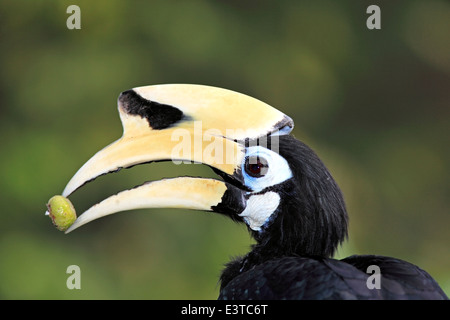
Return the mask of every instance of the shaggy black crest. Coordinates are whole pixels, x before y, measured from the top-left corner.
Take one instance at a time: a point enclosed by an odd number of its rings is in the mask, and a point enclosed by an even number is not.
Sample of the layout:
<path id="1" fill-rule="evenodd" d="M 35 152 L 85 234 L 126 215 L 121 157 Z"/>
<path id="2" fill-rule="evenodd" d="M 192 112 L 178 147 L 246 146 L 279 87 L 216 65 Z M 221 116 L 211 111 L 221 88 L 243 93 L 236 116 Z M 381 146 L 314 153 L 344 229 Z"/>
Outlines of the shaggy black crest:
<path id="1" fill-rule="evenodd" d="M 277 189 L 282 199 L 275 218 L 267 231 L 253 234 L 258 243 L 266 248 L 272 247 L 281 254 L 286 255 L 294 254 L 298 255 L 319 256 L 329 257 L 333 255 L 338 246 L 347 236 L 348 219 L 342 192 L 325 166 L 311 148 L 291 136 L 279 136 L 279 154 L 287 160 L 293 173 L 293 178 L 279 185 Z"/>
<path id="2" fill-rule="evenodd" d="M 257 242 L 249 253 L 228 263 L 221 276 L 221 287 L 219 299 L 402 299 L 449 299 L 430 275 L 418 267 L 405 261 L 388 257 L 369 255 L 352 256 L 342 260 L 336 260 L 331 258 L 337 248 L 347 237 L 348 218 L 343 197 L 340 189 L 323 163 L 309 147 L 291 136 L 279 136 L 279 154 L 287 160 L 293 174 L 293 178 L 259 192 L 274 191 L 279 193 L 281 200 L 279 206 L 270 221 L 259 231 L 249 230 Z M 382 279 L 380 288 L 370 289 L 367 284 L 369 276 L 366 269 L 371 265 L 376 265 L 381 269 Z"/>

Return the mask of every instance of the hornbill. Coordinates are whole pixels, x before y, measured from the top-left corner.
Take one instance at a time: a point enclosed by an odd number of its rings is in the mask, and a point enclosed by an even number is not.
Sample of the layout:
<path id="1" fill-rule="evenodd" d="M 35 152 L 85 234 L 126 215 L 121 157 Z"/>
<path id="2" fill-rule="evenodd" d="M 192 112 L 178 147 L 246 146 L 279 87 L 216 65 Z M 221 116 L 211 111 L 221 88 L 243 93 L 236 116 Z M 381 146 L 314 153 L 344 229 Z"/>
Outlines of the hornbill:
<path id="1" fill-rule="evenodd" d="M 394 258 L 372 255 L 356 255 L 340 260 L 332 259 L 337 248 L 347 236 L 348 218 L 341 190 L 323 163 L 309 147 L 290 134 L 294 125 L 292 119 L 267 104 L 246 95 L 225 89 L 200 85 L 178 84 L 138 87 L 121 93 L 118 99 L 118 108 L 124 131 L 121 138 L 98 152 L 80 168 L 66 186 L 62 196 L 67 197 L 80 187 L 99 176 L 137 165 L 157 161 L 170 161 L 202 163 L 212 168 L 219 178 L 179 177 L 148 182 L 134 188 L 113 195 L 85 211 L 66 232 L 70 232 L 95 219 L 117 212 L 141 208 L 183 208 L 220 213 L 245 224 L 256 242 L 249 253 L 228 263 L 221 274 L 219 299 L 448 299 L 443 291 L 430 275 L 413 264 Z M 378 287 L 372 282 L 374 274 L 379 276 Z M 378 274 L 367 271 L 374 266 L 378 269 Z"/>

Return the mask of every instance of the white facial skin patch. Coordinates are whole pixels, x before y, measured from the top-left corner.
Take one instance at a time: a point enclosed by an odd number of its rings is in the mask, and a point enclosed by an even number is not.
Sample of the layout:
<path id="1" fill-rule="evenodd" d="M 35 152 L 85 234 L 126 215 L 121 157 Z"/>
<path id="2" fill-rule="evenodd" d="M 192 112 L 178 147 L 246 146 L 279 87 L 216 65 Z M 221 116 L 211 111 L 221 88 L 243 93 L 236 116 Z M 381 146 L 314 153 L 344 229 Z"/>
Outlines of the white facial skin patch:
<path id="1" fill-rule="evenodd" d="M 280 197 L 278 193 L 272 192 L 265 192 L 267 193 L 251 196 L 247 201 L 247 205 L 245 209 L 239 216 L 243 217 L 245 221 L 250 228 L 255 231 L 260 231 L 262 226 L 267 222 L 270 217 L 276 210 L 280 202 Z"/>
<path id="2" fill-rule="evenodd" d="M 243 174 L 245 185 L 249 187 L 254 192 L 259 192 L 268 187 L 284 182 L 292 177 L 292 172 L 287 161 L 283 157 L 276 153 L 272 151 L 261 146 L 252 146 L 247 149 L 246 153 L 246 157 L 260 157 L 266 160 L 268 165 L 268 169 L 264 176 L 260 177 L 253 177 L 247 174 L 247 172 L 243 171 Z M 245 163 L 243 163 L 241 167 L 245 168 Z"/>

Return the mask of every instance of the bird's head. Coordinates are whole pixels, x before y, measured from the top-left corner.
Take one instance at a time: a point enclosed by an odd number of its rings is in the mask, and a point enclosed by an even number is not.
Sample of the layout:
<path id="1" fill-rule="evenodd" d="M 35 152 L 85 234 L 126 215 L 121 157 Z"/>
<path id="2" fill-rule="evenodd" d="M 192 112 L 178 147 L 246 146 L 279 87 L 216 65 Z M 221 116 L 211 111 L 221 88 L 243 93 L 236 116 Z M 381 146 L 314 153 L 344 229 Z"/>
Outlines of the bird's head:
<path id="1" fill-rule="evenodd" d="M 156 161 L 191 162 L 202 163 L 211 167 L 217 174 L 219 179 L 180 177 L 149 182 L 109 197 L 84 212 L 66 232 L 71 231 L 95 219 L 117 212 L 141 208 L 184 208 L 215 212 L 229 216 L 233 220 L 245 223 L 260 247 L 282 254 L 331 256 L 337 247 L 347 234 L 347 216 L 341 191 L 324 165 L 311 149 L 290 135 L 293 125 L 292 119 L 261 101 L 233 91 L 201 85 L 172 84 L 141 87 L 123 92 L 118 99 L 118 108 L 124 131 L 120 139 L 101 150 L 82 166 L 66 186 L 63 195 L 67 197 L 83 185 L 99 176 L 139 164 Z"/>

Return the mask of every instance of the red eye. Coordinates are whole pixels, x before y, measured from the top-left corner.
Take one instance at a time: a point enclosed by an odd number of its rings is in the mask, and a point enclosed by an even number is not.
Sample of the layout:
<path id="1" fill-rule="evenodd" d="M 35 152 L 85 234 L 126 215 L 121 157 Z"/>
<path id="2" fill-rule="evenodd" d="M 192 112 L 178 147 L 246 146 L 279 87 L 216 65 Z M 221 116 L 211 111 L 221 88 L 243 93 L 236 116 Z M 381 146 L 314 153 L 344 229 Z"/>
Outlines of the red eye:
<path id="1" fill-rule="evenodd" d="M 266 175 L 268 169 L 268 165 L 266 160 L 264 158 L 258 157 L 252 156 L 254 157 L 247 157 L 245 161 L 245 170 L 250 176 L 258 178 Z"/>

